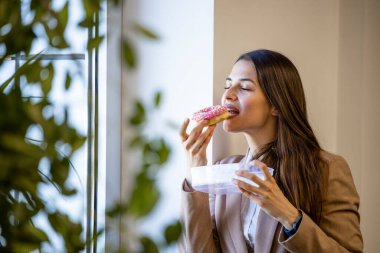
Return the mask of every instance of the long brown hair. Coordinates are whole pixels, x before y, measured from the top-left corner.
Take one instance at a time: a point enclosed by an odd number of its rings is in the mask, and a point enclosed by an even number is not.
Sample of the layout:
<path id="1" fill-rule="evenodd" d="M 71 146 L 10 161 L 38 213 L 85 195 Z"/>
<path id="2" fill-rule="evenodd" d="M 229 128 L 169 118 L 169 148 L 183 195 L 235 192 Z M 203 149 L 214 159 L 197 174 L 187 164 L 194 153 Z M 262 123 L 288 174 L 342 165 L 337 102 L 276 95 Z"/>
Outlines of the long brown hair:
<path id="1" fill-rule="evenodd" d="M 322 208 L 323 186 L 323 181 L 322 168 L 325 164 L 320 155 L 321 148 L 308 121 L 305 96 L 301 80 L 298 71 L 292 62 L 286 57 L 280 53 L 268 50 L 257 50 L 241 55 L 238 60 L 248 60 L 253 62 L 255 66 L 259 83 L 270 104 L 273 105 L 278 112 L 278 123 L 277 134 L 275 140 L 264 147 L 255 155 L 255 159 L 261 157 L 264 162 L 275 169 L 274 177 L 284 194 L 295 207 L 301 209 L 309 215 L 315 222 L 319 223 Z"/>

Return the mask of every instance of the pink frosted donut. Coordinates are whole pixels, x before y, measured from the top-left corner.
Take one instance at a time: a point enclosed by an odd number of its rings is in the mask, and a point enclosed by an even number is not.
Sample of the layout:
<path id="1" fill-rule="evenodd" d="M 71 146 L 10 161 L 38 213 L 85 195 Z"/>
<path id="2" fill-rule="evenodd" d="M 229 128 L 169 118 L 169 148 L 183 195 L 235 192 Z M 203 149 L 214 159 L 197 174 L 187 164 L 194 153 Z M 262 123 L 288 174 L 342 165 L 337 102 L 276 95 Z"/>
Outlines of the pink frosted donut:
<path id="1" fill-rule="evenodd" d="M 208 125 L 212 125 L 222 121 L 228 118 L 229 116 L 228 110 L 226 106 L 220 105 L 215 105 L 217 106 L 212 106 L 202 109 L 198 111 L 193 114 L 192 120 L 199 122 L 206 119 L 210 121 L 209 122 Z"/>

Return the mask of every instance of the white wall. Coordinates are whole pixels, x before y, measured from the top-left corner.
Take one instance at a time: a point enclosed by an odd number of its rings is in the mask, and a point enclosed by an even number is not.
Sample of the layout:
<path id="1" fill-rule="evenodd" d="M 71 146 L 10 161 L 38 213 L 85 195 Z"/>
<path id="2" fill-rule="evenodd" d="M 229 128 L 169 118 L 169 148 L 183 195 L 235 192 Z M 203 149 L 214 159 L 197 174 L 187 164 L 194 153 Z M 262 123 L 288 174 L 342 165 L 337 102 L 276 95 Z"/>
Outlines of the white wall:
<path id="1" fill-rule="evenodd" d="M 240 54 L 252 50 L 262 48 L 278 51 L 288 56 L 298 68 L 303 81 L 308 103 L 308 109 L 312 125 L 323 146 L 327 149 L 336 150 L 336 125 L 337 105 L 335 101 L 337 94 L 337 38 L 338 24 L 337 1 L 326 0 L 322 1 L 279 1 L 275 0 L 263 1 L 255 1 L 247 0 L 236 2 L 225 0 L 217 0 L 215 6 L 214 77 L 214 101 L 218 102 L 223 92 L 224 79 L 229 74 L 232 65 Z M 224 138 L 231 140 L 231 149 L 226 153 L 244 153 L 247 147 L 241 144 L 242 137 L 229 136 Z M 220 154 L 215 150 L 215 160 L 226 154 Z M 215 146 L 220 146 L 215 139 Z"/>
<path id="2" fill-rule="evenodd" d="M 313 128 L 324 149 L 343 155 L 350 164 L 356 185 L 361 197 L 361 224 L 365 246 L 365 252 L 379 252 L 380 247 L 376 237 L 376 230 L 380 225 L 378 214 L 380 210 L 380 188 L 376 186 L 380 173 L 376 165 L 376 157 L 380 154 L 378 144 L 380 140 L 380 103 L 378 98 L 380 94 L 380 84 L 376 73 L 380 65 L 380 1 L 331 0 L 315 1 L 294 0 L 278 1 L 274 0 L 262 1 L 245 0 L 237 2 L 217 0 L 214 7 L 215 32 L 214 51 L 214 102 L 218 103 L 222 94 L 224 79 L 228 75 L 233 63 L 241 53 L 260 48 L 272 49 L 284 53 L 294 62 L 300 73 L 304 86 L 308 104 L 309 117 Z M 241 136 L 227 135 L 218 129 L 218 136 L 214 142 L 213 159 L 236 153 L 244 153 L 246 149 L 245 141 Z M 227 141 L 228 145 L 220 145 Z"/>
<path id="3" fill-rule="evenodd" d="M 362 18 L 364 25 L 361 34 L 363 41 L 361 50 L 359 56 L 362 60 L 361 76 L 361 80 L 355 83 L 355 88 L 350 91 L 352 99 L 341 106 L 342 112 L 346 106 L 349 112 L 354 107 L 357 97 L 361 96 L 361 110 L 357 113 L 353 110 L 354 114 L 347 117 L 356 119 L 356 121 L 343 126 L 339 129 L 352 128 L 351 132 L 340 139 L 350 139 L 356 135 L 362 137 L 350 143 L 343 143 L 338 146 L 338 150 L 345 150 L 349 145 L 354 149 L 359 146 L 361 150 L 353 150 L 357 156 L 361 155 L 361 162 L 355 169 L 360 188 L 362 228 L 365 241 L 365 252 L 380 252 L 380 244 L 378 240 L 378 229 L 380 226 L 380 191 L 379 184 L 380 172 L 377 165 L 380 152 L 379 144 L 380 140 L 380 79 L 378 78 L 380 62 L 380 1 L 372 0 L 364 2 L 364 9 Z M 356 130 L 356 125 L 360 125 L 359 130 L 359 134 Z M 346 74 L 355 69 L 347 70 Z M 354 58 L 351 62 L 353 62 L 358 58 Z M 345 52 L 348 54 L 352 52 Z M 355 54 L 350 55 L 355 56 Z"/>

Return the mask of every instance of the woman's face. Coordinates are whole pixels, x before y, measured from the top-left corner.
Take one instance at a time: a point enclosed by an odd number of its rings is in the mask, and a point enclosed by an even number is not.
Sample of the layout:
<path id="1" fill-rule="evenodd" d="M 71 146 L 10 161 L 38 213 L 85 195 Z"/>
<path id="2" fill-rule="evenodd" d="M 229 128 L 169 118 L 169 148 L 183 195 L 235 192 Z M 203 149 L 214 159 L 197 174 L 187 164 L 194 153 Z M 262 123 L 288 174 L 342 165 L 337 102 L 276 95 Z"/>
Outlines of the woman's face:
<path id="1" fill-rule="evenodd" d="M 235 132 L 256 133 L 274 129 L 275 119 L 275 110 L 269 103 L 259 84 L 255 67 L 251 61 L 241 60 L 234 65 L 230 74 L 226 79 L 225 91 L 222 97 L 222 103 L 228 107 L 231 117 L 223 122 L 223 130 L 230 132 Z"/>

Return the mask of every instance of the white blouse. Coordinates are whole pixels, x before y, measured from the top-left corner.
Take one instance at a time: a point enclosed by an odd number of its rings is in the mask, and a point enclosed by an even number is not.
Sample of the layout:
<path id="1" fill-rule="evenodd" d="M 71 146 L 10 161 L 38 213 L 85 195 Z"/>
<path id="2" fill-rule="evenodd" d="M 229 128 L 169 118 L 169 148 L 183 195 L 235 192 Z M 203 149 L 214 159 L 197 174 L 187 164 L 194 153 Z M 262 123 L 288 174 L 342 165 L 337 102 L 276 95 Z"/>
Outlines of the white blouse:
<path id="1" fill-rule="evenodd" d="M 254 202 L 242 195 L 241 208 L 241 220 L 243 229 L 244 237 L 246 241 L 248 247 L 250 247 L 249 252 L 254 248 L 255 240 L 256 228 L 258 216 L 260 209 L 260 207 Z M 215 197 L 217 197 L 213 194 L 209 194 L 210 212 L 212 217 L 214 217 L 215 213 Z"/>
<path id="2" fill-rule="evenodd" d="M 253 249 L 254 248 L 255 240 L 256 228 L 258 217 L 258 216 L 260 209 L 256 202 L 252 201 L 244 196 L 245 195 L 242 195 L 241 208 L 241 219 L 244 235 L 244 237 L 246 241 L 248 246 Z"/>

